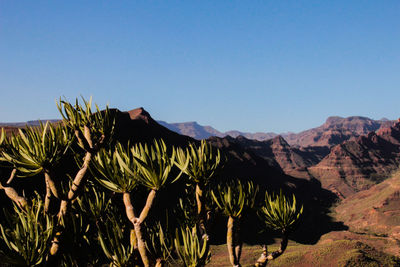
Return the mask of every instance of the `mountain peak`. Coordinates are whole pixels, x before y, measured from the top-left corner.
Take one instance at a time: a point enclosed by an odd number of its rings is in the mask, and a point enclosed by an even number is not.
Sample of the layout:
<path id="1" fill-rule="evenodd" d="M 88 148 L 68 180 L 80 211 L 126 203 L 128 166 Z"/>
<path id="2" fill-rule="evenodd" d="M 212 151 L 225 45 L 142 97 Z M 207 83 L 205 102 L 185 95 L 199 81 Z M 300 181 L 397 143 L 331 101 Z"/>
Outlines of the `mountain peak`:
<path id="1" fill-rule="evenodd" d="M 331 116 L 327 118 L 325 123 L 328 124 L 334 124 L 344 119 L 343 117 L 337 116 Z"/>
<path id="2" fill-rule="evenodd" d="M 147 124 L 151 118 L 150 114 L 142 107 L 141 107 L 128 111 L 129 117 L 133 120 L 141 119 L 144 120 Z"/>

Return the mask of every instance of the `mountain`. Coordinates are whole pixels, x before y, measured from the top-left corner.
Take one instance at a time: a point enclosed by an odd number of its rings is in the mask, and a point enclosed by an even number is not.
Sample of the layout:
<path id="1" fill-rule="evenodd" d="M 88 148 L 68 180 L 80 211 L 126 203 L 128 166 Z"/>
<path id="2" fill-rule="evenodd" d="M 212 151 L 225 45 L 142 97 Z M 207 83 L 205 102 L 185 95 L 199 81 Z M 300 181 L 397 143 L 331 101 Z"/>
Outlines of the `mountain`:
<path id="1" fill-rule="evenodd" d="M 200 125 L 196 122 L 174 123 L 168 123 L 164 121 L 158 121 L 159 124 L 167 128 L 172 131 L 185 135 L 189 136 L 198 140 L 205 139 L 206 139 L 212 136 L 216 136 L 221 137 L 225 136 L 224 134 L 215 129 L 210 126 L 202 126 Z"/>
<path id="2" fill-rule="evenodd" d="M 33 120 L 25 122 L 16 122 L 4 123 L 0 123 L 0 127 L 10 126 L 13 127 L 25 127 L 26 125 L 31 126 L 39 126 L 41 121 L 44 125 L 47 121 L 51 123 L 54 123 L 60 120 L 52 119 L 50 120 Z"/>
<path id="3" fill-rule="evenodd" d="M 318 127 L 303 131 L 299 133 L 284 133 L 280 134 L 291 146 L 304 147 L 313 146 L 320 147 L 324 146 L 331 147 L 341 143 L 353 137 L 357 137 L 379 129 L 390 126 L 393 122 L 385 118 L 378 120 L 373 120 L 366 117 L 355 116 L 345 118 L 334 116 L 336 117 L 329 117 L 324 124 Z M 263 133 L 263 132 L 252 133 L 233 130 L 225 132 L 221 132 L 210 126 L 203 126 L 194 121 L 193 122 L 173 123 L 168 123 L 164 121 L 156 121 L 161 125 L 177 133 L 188 136 L 198 140 L 206 139 L 212 136 L 223 137 L 228 136 L 235 137 L 242 136 L 248 139 L 252 139 L 260 141 L 266 141 L 279 135 L 272 132 Z M 35 126 L 39 125 L 39 120 L 34 121 L 9 123 L 0 123 L 0 127 L 5 126 L 22 127 L 26 125 Z M 58 120 L 48 120 L 54 122 Z"/>
<path id="4" fill-rule="evenodd" d="M 279 136 L 275 133 L 270 132 L 266 133 L 260 132 L 253 133 L 236 131 L 228 131 L 223 134 L 234 137 L 242 136 L 248 139 L 252 139 L 260 141 L 263 141 L 271 139 L 277 136 Z"/>
<path id="5" fill-rule="evenodd" d="M 290 146 L 282 136 L 277 136 L 266 141 L 259 141 L 247 138 L 243 136 L 239 136 L 236 138 L 231 140 L 247 150 L 251 151 L 268 162 L 269 165 L 280 170 L 284 173 L 293 177 L 310 179 L 311 177 L 308 172 L 307 168 L 316 164 L 325 156 L 329 153 L 329 149 L 326 147 L 315 147 L 299 148 Z"/>
<path id="6" fill-rule="evenodd" d="M 365 129 L 354 125 L 368 125 L 368 123 L 355 123 L 347 119 L 329 119 L 324 127 L 331 130 L 337 128 L 340 124 L 348 130 L 360 134 L 330 149 L 329 145 L 301 147 L 297 144 L 291 145 L 283 136 L 275 136 L 271 139 L 260 141 L 242 136 L 208 137 L 207 142 L 220 149 L 226 161 L 218 179 L 240 179 L 253 181 L 261 190 L 265 189 L 270 192 L 282 189 L 286 193 L 294 193 L 299 202 L 304 205 L 304 213 L 298 230 L 293 234 L 293 240 L 304 245 L 289 246 L 282 258 L 297 255 L 299 263 L 304 262 L 303 266 L 308 266 L 323 257 L 330 255 L 327 251 L 335 251 L 327 261 L 333 264 L 340 264 L 334 253 L 344 253 L 348 250 L 354 252 L 351 256 L 358 257 L 359 251 L 370 251 L 366 258 L 377 254 L 363 245 L 361 250 L 358 241 L 347 242 L 348 238 L 359 240 L 380 250 L 380 244 L 386 244 L 383 250 L 398 254 L 398 246 L 393 238 L 400 239 L 399 223 L 397 219 L 400 214 L 397 210 L 400 202 L 400 174 L 375 186 L 382 178 L 396 169 L 400 162 L 400 122 L 382 129 L 383 122 L 378 131 L 373 130 L 366 135 L 360 135 Z M 117 109 L 111 109 L 115 116 L 115 139 L 123 143 L 150 142 L 154 139 L 163 139 L 168 146 L 185 147 L 190 143 L 200 143 L 195 138 L 175 132 L 185 130 L 185 125 L 174 124 L 174 131 L 154 120 L 148 112 L 142 108 L 123 112 Z M 244 227 L 246 242 L 257 242 L 272 237 L 261 233 L 256 218 L 245 215 L 244 224 L 249 222 L 252 227 Z M 216 236 L 211 242 L 224 242 L 226 218 L 216 218 L 211 230 Z M 204 128 L 193 121 L 186 130 L 200 136 L 220 133 L 212 128 Z M 348 197 L 339 203 L 335 214 L 331 214 L 333 203 L 337 203 L 338 197 Z M 368 234 L 385 235 L 376 240 Z M 347 226 L 363 235 L 347 231 Z M 162 193 L 173 197 L 175 191 Z M 293 259 L 291 259 L 286 266 L 293 266 Z M 372 129 L 379 127 L 371 124 Z M 369 121 L 362 119 L 354 119 L 360 121 Z M 314 129 L 314 133 L 322 131 Z"/>
<path id="7" fill-rule="evenodd" d="M 326 212 L 331 204 L 336 200 L 336 196 L 327 190 L 322 188 L 320 184 L 313 180 L 299 179 L 286 174 L 282 171 L 278 165 L 271 165 L 270 161 L 260 156 L 252 150 L 244 146 L 236 139 L 229 136 L 224 137 L 211 137 L 206 140 L 221 150 L 226 160 L 219 179 L 238 179 L 251 180 L 262 189 L 266 189 L 270 192 L 277 191 L 282 188 L 286 192 L 291 192 L 295 193 L 301 203 L 304 203 L 305 208 L 304 223 L 300 228 L 302 229 L 295 238 L 300 242 L 307 242 L 316 243 L 322 234 L 330 231 L 339 227 Z M 176 133 L 157 123 L 143 108 L 139 108 L 126 112 L 122 112 L 118 110 L 114 110 L 116 113 L 115 136 L 119 141 L 124 142 L 130 140 L 131 144 L 140 141 L 150 142 L 155 138 L 163 138 L 168 145 L 185 147 L 190 142 L 199 143 L 199 141 L 187 136 Z M 259 236 L 258 229 L 253 228 L 248 231 L 254 231 L 254 235 Z M 217 230 L 218 233 L 223 231 Z"/>
<path id="8" fill-rule="evenodd" d="M 343 200 L 336 208 L 337 218 L 349 226 L 352 231 L 360 233 L 374 234 L 376 236 L 387 236 L 396 240 L 400 240 L 400 172 L 396 171 L 392 177 L 366 190 L 356 193 Z"/>
<path id="9" fill-rule="evenodd" d="M 217 130 L 210 126 L 204 126 L 200 125 L 196 122 L 172 123 L 168 123 L 164 121 L 159 121 L 157 122 L 172 131 L 185 135 L 187 135 L 198 140 L 206 139 L 212 136 L 222 137 L 229 136 L 234 137 L 243 136 L 250 139 L 261 140 L 267 140 L 278 135 L 274 133 L 264 133 L 260 132 L 256 133 L 252 133 L 242 132 L 234 130 L 225 132 L 221 132 Z"/>
<path id="10" fill-rule="evenodd" d="M 191 142 L 195 142 L 195 140 L 188 136 L 179 134 L 157 123 L 150 115 L 150 114 L 141 107 L 130 111 L 122 112 L 117 109 L 112 110 L 115 114 L 115 128 L 114 133 L 115 139 L 123 143 L 132 142 L 130 143 L 143 142 L 151 142 L 155 139 L 163 139 L 168 145 L 181 146 L 185 146 Z"/>
<path id="11" fill-rule="evenodd" d="M 376 132 L 371 132 L 366 135 L 360 136 L 344 142 L 332 148 L 330 153 L 320 162 L 316 165 L 308 168 L 309 172 L 315 177 L 320 180 L 324 188 L 326 188 L 336 193 L 342 197 L 346 197 L 358 191 L 366 189 L 388 177 L 394 171 L 398 169 L 400 162 L 400 122 L 396 122 L 390 127 L 381 129 Z"/>
<path id="12" fill-rule="evenodd" d="M 344 118 L 335 116 L 337 117 L 329 117 L 323 125 L 298 133 L 285 133 L 279 134 L 292 146 L 304 147 L 313 146 L 321 147 L 324 146 L 331 147 L 341 143 L 351 138 L 367 134 L 371 131 L 375 131 L 381 128 L 390 126 L 393 122 L 384 118 L 380 120 L 373 120 L 366 117 L 355 116 Z M 243 132 L 234 130 L 225 132 L 221 132 L 210 126 L 204 126 L 200 125 L 196 122 L 174 123 L 168 123 L 164 121 L 159 121 L 160 124 L 169 129 L 178 133 L 190 136 L 198 140 L 207 138 L 211 136 L 215 136 L 219 137 L 230 136 L 235 138 L 239 136 L 260 141 L 269 140 L 279 135 L 271 132 L 265 133 L 260 132 L 256 133 Z"/>
<path id="13" fill-rule="evenodd" d="M 373 131 L 390 126 L 393 122 L 386 119 L 378 120 L 373 120 L 366 117 L 354 116 L 345 118 L 334 116 L 336 117 L 329 117 L 323 125 L 298 133 L 283 134 L 283 136 L 290 145 L 305 147 L 310 146 L 326 146 L 330 147 L 341 143 L 351 138 L 367 134 L 372 131 Z"/>

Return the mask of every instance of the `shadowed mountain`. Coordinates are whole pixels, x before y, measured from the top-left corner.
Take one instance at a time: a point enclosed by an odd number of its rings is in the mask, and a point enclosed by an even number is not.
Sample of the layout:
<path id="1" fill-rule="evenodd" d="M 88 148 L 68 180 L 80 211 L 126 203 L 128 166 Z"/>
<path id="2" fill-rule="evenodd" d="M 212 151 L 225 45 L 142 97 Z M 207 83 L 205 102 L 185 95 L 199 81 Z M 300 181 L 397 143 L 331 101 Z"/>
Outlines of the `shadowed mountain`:
<path id="1" fill-rule="evenodd" d="M 330 153 L 321 162 L 314 166 L 309 168 L 309 172 L 315 177 L 319 179 L 324 187 L 336 193 L 342 197 L 346 197 L 358 191 L 367 189 L 376 183 L 381 181 L 389 176 L 393 171 L 397 169 L 400 163 L 400 122 L 397 122 L 391 127 L 381 129 L 376 132 L 371 132 L 367 135 L 354 138 L 332 148 Z"/>
<path id="2" fill-rule="evenodd" d="M 228 158 L 222 177 L 245 179 L 250 179 L 260 186 L 261 189 L 278 192 L 281 188 L 286 193 L 295 193 L 299 201 L 304 204 L 305 211 L 303 219 L 299 229 L 294 236 L 294 240 L 303 243 L 313 243 L 317 242 L 321 235 L 330 231 L 347 229 L 343 224 L 333 221 L 331 217 L 327 215 L 329 212 L 329 208 L 336 200 L 336 196 L 329 191 L 322 188 L 320 183 L 315 179 L 306 180 L 292 177 L 282 172 L 281 168 L 272 161 L 261 157 L 253 150 L 242 147 L 241 142 L 234 138 L 228 136 L 223 138 L 217 137 L 212 137 L 206 140 L 213 145 L 221 149 Z M 260 228 L 253 226 L 251 237 L 257 236 L 261 239 L 265 237 L 259 234 Z M 254 242 L 254 240 L 247 240 L 247 242 Z M 254 224 L 256 220 L 252 222 Z"/>
<path id="3" fill-rule="evenodd" d="M 174 132 L 159 124 L 151 117 L 149 113 L 142 108 L 138 108 L 126 112 L 122 112 L 117 109 L 112 110 L 116 113 L 115 130 L 115 139 L 124 143 L 129 140 L 134 143 L 137 142 L 151 142 L 155 139 L 163 139 L 167 144 L 177 146 L 184 146 L 191 142 L 196 141 L 191 137 Z"/>
<path id="4" fill-rule="evenodd" d="M 267 161 L 269 165 L 280 170 L 286 174 L 294 177 L 312 179 L 306 168 L 316 164 L 325 156 L 329 153 L 329 148 L 325 147 L 313 147 L 301 148 L 291 147 L 282 136 L 277 136 L 272 139 L 265 141 L 259 141 L 246 138 L 242 136 L 239 136 L 235 139 L 230 139 L 242 147 L 250 151 Z"/>

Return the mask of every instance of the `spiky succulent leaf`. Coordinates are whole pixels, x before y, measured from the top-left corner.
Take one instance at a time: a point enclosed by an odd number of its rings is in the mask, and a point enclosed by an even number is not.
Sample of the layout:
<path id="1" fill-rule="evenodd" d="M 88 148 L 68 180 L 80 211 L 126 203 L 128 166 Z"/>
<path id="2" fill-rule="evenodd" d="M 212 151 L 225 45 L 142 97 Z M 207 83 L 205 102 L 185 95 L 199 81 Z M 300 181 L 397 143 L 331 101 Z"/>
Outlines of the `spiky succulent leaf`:
<path id="1" fill-rule="evenodd" d="M 64 123 L 69 127 L 75 131 L 75 133 L 78 137 L 79 145 L 85 150 L 90 152 L 93 148 L 97 149 L 105 144 L 110 142 L 114 132 L 115 120 L 115 114 L 109 110 L 108 106 L 106 106 L 105 110 L 101 111 L 97 105 L 95 105 L 96 109 L 95 113 L 92 112 L 92 98 L 87 101 L 82 97 L 84 104 L 80 105 L 77 98 L 74 105 L 61 99 L 57 102 L 57 107 L 63 118 Z M 89 131 L 92 144 L 89 144 L 85 138 Z M 97 147 L 91 147 L 92 145 Z"/>
<path id="2" fill-rule="evenodd" d="M 188 175 L 191 180 L 196 183 L 201 183 L 205 185 L 213 178 L 220 167 L 221 163 L 221 154 L 219 149 L 213 148 L 211 144 L 207 144 L 206 140 L 202 140 L 200 146 L 193 143 L 189 144 L 189 146 L 186 150 L 180 149 L 182 148 L 177 149 L 177 159 L 175 163 L 184 173 Z"/>
<path id="3" fill-rule="evenodd" d="M 242 182 L 237 179 L 233 179 L 226 183 L 222 184 L 218 184 L 217 187 L 211 190 L 211 194 L 216 204 L 223 212 L 226 216 L 235 217 L 237 218 L 241 216 L 244 209 L 253 207 L 258 188 L 254 186 L 252 182 Z"/>
<path id="4" fill-rule="evenodd" d="M 108 221 L 99 227 L 98 236 L 101 247 L 105 255 L 112 264 L 114 266 L 131 266 L 132 257 L 134 249 L 130 241 L 130 234 L 127 230 L 122 228 L 120 223 L 115 217 L 111 216 Z"/>
<path id="5" fill-rule="evenodd" d="M 85 192 L 79 197 L 77 198 L 77 202 L 82 213 L 86 214 L 90 214 L 96 221 L 101 219 L 105 215 L 107 210 L 111 207 L 111 198 L 107 197 L 105 192 L 97 189 L 94 185 L 89 183 L 89 186 L 85 187 Z"/>
<path id="6" fill-rule="evenodd" d="M 260 218 L 264 221 L 267 226 L 275 230 L 283 232 L 287 232 L 293 229 L 296 223 L 299 219 L 303 211 L 303 206 L 298 207 L 295 196 L 293 193 L 291 202 L 283 193 L 281 189 L 279 194 L 273 194 L 271 195 L 266 192 L 265 201 L 265 205 L 259 210 L 259 214 Z"/>
<path id="7" fill-rule="evenodd" d="M 4 141 L 6 140 L 6 136 L 4 128 L 1 129 L 0 142 L 0 148 L 2 146 Z"/>
<path id="8" fill-rule="evenodd" d="M 5 262 L 17 266 L 37 266 L 43 264 L 48 254 L 53 233 L 53 221 L 51 217 L 43 213 L 43 201 L 37 196 L 27 208 L 23 209 L 14 204 L 15 217 L 10 225 L 0 225 L 1 234 L 0 239 L 4 244 L 1 248 L 0 254 Z"/>
<path id="9" fill-rule="evenodd" d="M 184 266 L 189 267 L 197 267 L 204 266 L 210 261 L 211 253 L 207 244 L 208 240 L 204 239 L 199 240 L 198 233 L 197 235 L 196 225 L 192 228 L 186 227 L 180 229 L 176 229 L 176 236 L 174 242 L 176 251 L 179 257 L 183 261 Z"/>
<path id="10" fill-rule="evenodd" d="M 148 239 L 146 243 L 146 247 L 147 249 L 154 259 L 161 259 L 166 262 L 171 256 L 173 248 L 173 237 L 168 231 L 168 227 L 161 224 L 161 222 L 151 223 L 153 224 L 146 223 L 146 227 Z"/>
<path id="11" fill-rule="evenodd" d="M 175 159 L 176 154 L 175 149 L 172 149 L 172 154 L 168 153 L 166 145 L 163 140 L 154 140 L 153 145 L 149 146 L 146 144 L 137 144 L 130 149 L 133 155 L 133 160 L 136 166 L 136 172 L 135 176 L 138 182 L 144 186 L 150 189 L 157 190 L 161 189 L 167 182 L 175 182 L 181 175 L 181 173 L 177 173 L 177 175 L 173 178 L 171 178 L 171 173 L 173 170 Z"/>
<path id="12" fill-rule="evenodd" d="M 136 170 L 136 166 L 134 162 L 132 153 L 130 149 L 126 149 L 118 142 L 115 150 L 109 149 L 103 149 L 99 151 L 93 160 L 91 170 L 95 178 L 101 185 L 110 190 L 119 193 L 130 192 L 136 187 L 137 183 L 135 176 Z"/>
<path id="13" fill-rule="evenodd" d="M 2 150 L 2 157 L 11 163 L 17 168 L 19 176 L 30 176 L 35 175 L 41 172 L 45 169 L 49 170 L 59 164 L 61 160 L 66 153 L 74 139 L 74 138 L 70 131 L 61 124 L 53 125 L 48 122 L 44 125 L 40 123 L 39 127 L 31 127 L 27 126 L 25 130 L 19 129 L 19 134 L 15 135 L 13 134 L 7 144 L 8 148 Z"/>

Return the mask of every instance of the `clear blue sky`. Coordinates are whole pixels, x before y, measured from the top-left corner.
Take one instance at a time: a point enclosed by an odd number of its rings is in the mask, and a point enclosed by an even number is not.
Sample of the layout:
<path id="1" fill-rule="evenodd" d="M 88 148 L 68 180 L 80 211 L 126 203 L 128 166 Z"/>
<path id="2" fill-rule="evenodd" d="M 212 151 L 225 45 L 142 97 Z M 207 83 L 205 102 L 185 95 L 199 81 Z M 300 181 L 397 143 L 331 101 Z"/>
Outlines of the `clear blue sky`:
<path id="1" fill-rule="evenodd" d="M 229 130 L 276 132 L 299 131 L 320 125 L 331 115 L 345 116 L 360 115 L 378 119 L 385 117 L 392 119 L 400 118 L 400 1 L 44 1 L 0 0 L 0 122 L 55 118 L 59 117 L 54 99 L 64 96 L 71 101 L 80 95 L 91 97 L 101 106 L 108 104 L 121 110 L 128 110 L 142 106 L 156 119 L 171 122 L 196 121 L 203 125 L 210 125 L 222 131 Z"/>

